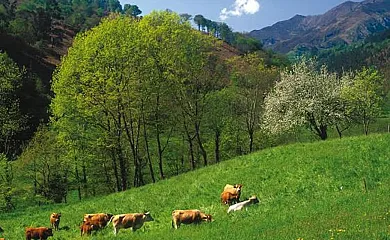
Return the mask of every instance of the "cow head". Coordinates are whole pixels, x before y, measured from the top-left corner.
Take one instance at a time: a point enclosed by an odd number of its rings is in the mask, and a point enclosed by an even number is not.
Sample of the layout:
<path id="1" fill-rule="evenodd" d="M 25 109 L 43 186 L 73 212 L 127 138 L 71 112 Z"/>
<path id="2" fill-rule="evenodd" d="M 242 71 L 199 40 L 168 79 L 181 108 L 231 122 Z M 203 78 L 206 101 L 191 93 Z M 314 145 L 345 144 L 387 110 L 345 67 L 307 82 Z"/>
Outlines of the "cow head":
<path id="1" fill-rule="evenodd" d="M 260 203 L 259 202 L 258 198 L 254 195 L 252 196 L 248 199 L 252 204 Z"/>
<path id="2" fill-rule="evenodd" d="M 203 221 L 210 222 L 212 221 L 212 216 L 209 214 L 203 214 L 202 219 Z"/>
<path id="3" fill-rule="evenodd" d="M 240 192 L 242 188 L 243 185 L 241 184 L 236 184 L 235 183 L 234 188 L 236 188 L 237 192 Z"/>
<path id="4" fill-rule="evenodd" d="M 108 213 L 106 215 L 107 218 L 105 219 L 108 221 L 115 215 Z"/>
<path id="5" fill-rule="evenodd" d="M 46 236 L 53 236 L 53 232 L 52 228 L 47 228 L 45 232 Z"/>
<path id="6" fill-rule="evenodd" d="M 153 217 L 150 215 L 150 212 L 146 212 L 145 214 L 144 212 L 144 216 L 145 222 L 152 221 L 154 221 Z"/>
<path id="7" fill-rule="evenodd" d="M 53 213 L 52 212 L 51 217 L 55 219 L 60 220 L 61 216 L 61 213 Z"/>

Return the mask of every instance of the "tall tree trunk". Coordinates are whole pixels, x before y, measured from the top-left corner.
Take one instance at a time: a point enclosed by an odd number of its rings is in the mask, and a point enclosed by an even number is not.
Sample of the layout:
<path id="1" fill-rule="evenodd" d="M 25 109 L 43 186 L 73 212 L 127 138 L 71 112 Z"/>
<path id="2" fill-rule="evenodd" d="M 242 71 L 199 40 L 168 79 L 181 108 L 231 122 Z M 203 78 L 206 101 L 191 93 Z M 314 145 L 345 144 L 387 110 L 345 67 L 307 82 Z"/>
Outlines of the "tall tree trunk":
<path id="1" fill-rule="evenodd" d="M 79 202 L 80 201 L 82 200 L 81 189 L 81 185 L 79 173 L 78 168 L 76 163 L 75 170 L 75 176 L 77 184 L 77 189 Z"/>
<path id="2" fill-rule="evenodd" d="M 252 129 L 250 129 L 249 133 L 248 131 L 249 135 L 249 141 L 250 139 L 249 144 L 249 152 L 252 153 L 253 151 L 254 135 L 254 130 Z"/>
<path id="3" fill-rule="evenodd" d="M 198 144 L 201 151 L 200 151 L 202 155 L 204 162 L 204 166 L 207 166 L 208 163 L 207 158 L 207 153 L 205 149 L 201 140 L 200 133 L 200 124 L 201 123 L 197 122 L 195 124 L 195 132 Z"/>
<path id="4" fill-rule="evenodd" d="M 87 176 L 85 163 L 83 160 L 82 170 L 83 176 L 82 180 L 83 178 L 83 187 L 86 193 L 86 195 L 88 195 L 88 191 Z"/>
<path id="5" fill-rule="evenodd" d="M 308 113 L 307 115 L 309 123 L 310 128 L 312 132 L 313 132 L 318 136 L 319 136 L 321 140 L 326 140 L 328 136 L 327 133 L 327 125 L 319 124 L 317 126 L 317 123 L 313 114 L 312 113 Z"/>
<path id="6" fill-rule="evenodd" d="M 109 170 L 107 167 L 108 166 L 104 163 L 103 162 L 104 174 L 106 178 L 105 181 L 106 181 L 106 185 L 110 190 L 111 192 L 115 192 L 115 188 L 113 189 L 112 187 L 110 175 Z"/>
<path id="7" fill-rule="evenodd" d="M 327 133 L 327 126 L 325 126 L 321 125 L 320 128 L 320 136 L 321 140 L 326 140 L 328 136 Z"/>
<path id="8" fill-rule="evenodd" d="M 340 139 L 342 138 L 342 132 L 338 125 L 336 123 L 336 129 Z"/>
<path id="9" fill-rule="evenodd" d="M 114 172 L 114 175 L 116 183 L 116 188 L 118 192 L 121 191 L 120 179 L 119 178 L 118 168 L 116 160 L 116 155 L 115 150 L 111 147 L 109 150 L 111 156 L 112 164 Z M 112 129 L 111 123 L 108 117 L 110 113 L 106 112 L 105 113 L 107 121 L 107 133 L 111 133 L 111 127 Z"/>
<path id="10" fill-rule="evenodd" d="M 143 181 L 142 178 L 142 170 L 140 165 L 140 161 L 138 151 L 139 136 L 140 126 L 140 117 L 138 120 L 137 130 L 134 126 L 134 121 L 132 118 L 132 113 L 130 110 L 129 123 L 125 114 L 123 114 L 123 120 L 126 134 L 128 142 L 129 142 L 131 151 L 132 152 L 134 167 L 134 171 L 133 186 L 136 187 L 140 186 Z M 122 105 L 122 110 L 124 113 L 124 108 Z"/>
<path id="11" fill-rule="evenodd" d="M 145 144 L 145 146 L 147 154 L 147 158 L 150 172 L 151 178 L 153 183 L 155 183 L 155 179 L 154 172 L 152 164 L 152 162 L 150 154 L 148 138 L 146 129 L 146 125 L 144 113 L 142 110 L 143 125 L 143 129 Z"/>
<path id="12" fill-rule="evenodd" d="M 112 149 L 110 150 L 112 162 L 114 173 L 115 178 L 116 182 L 116 187 L 118 192 L 121 191 L 120 179 L 119 178 L 118 169 L 115 155 L 115 151 Z"/>
<path id="13" fill-rule="evenodd" d="M 369 129 L 369 119 L 365 117 L 364 117 L 363 121 L 364 131 L 365 135 L 368 135 Z"/>
<path id="14" fill-rule="evenodd" d="M 158 148 L 158 153 L 159 163 L 158 161 L 159 168 L 160 178 L 163 179 L 165 178 L 164 174 L 163 165 L 163 158 L 162 156 L 163 152 L 161 144 L 160 133 L 158 128 L 156 129 L 157 131 L 156 135 Z"/>
<path id="15" fill-rule="evenodd" d="M 118 141 L 116 150 L 118 158 L 120 171 L 121 176 L 121 180 L 120 185 L 121 189 L 119 190 L 123 191 L 127 190 L 127 180 L 128 182 L 127 176 L 127 172 L 125 160 L 122 152 L 121 145 L 120 140 L 121 142 L 119 135 L 117 141 Z"/>
<path id="16" fill-rule="evenodd" d="M 155 123 L 156 131 L 156 136 L 158 149 L 158 153 L 159 163 L 158 161 L 159 168 L 160 178 L 163 179 L 165 178 L 163 168 L 163 157 L 162 155 L 164 150 L 162 148 L 160 133 L 160 125 L 159 121 L 160 121 L 159 113 L 160 99 L 160 95 L 158 94 L 157 93 L 156 100 L 155 118 L 156 124 Z"/>
<path id="17" fill-rule="evenodd" d="M 190 161 L 191 169 L 194 170 L 195 170 L 196 166 L 194 152 L 193 141 L 193 137 L 191 137 L 189 132 L 188 127 L 185 121 L 184 122 L 185 133 L 186 135 L 188 144 L 189 144 L 190 157 Z"/>
<path id="18" fill-rule="evenodd" d="M 219 129 L 216 129 L 215 132 L 215 159 L 216 163 L 220 162 L 220 133 Z"/>

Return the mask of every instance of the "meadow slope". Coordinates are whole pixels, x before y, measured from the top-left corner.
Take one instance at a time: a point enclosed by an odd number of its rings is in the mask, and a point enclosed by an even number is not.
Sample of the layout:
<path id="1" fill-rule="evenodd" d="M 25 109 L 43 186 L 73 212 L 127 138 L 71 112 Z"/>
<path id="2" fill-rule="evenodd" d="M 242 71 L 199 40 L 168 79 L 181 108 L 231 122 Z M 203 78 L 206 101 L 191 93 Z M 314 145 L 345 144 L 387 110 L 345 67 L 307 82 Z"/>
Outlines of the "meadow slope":
<path id="1" fill-rule="evenodd" d="M 50 212 L 62 212 L 61 230 L 54 233 L 53 239 L 86 239 L 80 237 L 79 226 L 84 213 L 109 212 L 113 214 L 150 211 L 155 220 L 136 232 L 129 230 L 121 230 L 116 238 L 113 234 L 111 226 L 93 235 L 90 239 L 231 239 L 390 239 L 390 134 L 330 140 L 312 143 L 296 144 L 268 149 L 246 156 L 241 157 L 139 188 L 98 198 L 91 199 L 75 204 L 48 205 L 0 215 L 0 226 L 5 230 L 4 237 L 8 239 L 24 239 L 24 227 L 29 226 L 48 226 Z M 226 183 L 243 183 L 242 199 L 256 193 L 261 202 L 257 205 L 250 207 L 245 211 L 226 214 L 227 207 L 220 204 L 220 193 Z M 194 209 L 195 207 L 213 215 L 215 221 L 198 225 L 184 225 L 178 230 L 171 229 L 171 212 L 175 209 Z"/>

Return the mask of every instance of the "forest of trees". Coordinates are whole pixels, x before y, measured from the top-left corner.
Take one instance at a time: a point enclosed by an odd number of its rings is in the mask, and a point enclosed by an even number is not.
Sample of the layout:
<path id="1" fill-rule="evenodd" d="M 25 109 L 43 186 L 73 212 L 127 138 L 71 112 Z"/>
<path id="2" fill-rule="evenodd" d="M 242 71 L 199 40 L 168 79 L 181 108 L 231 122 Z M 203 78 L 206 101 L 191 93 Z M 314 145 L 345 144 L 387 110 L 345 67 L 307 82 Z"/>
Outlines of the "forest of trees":
<path id="1" fill-rule="evenodd" d="M 129 15 L 136 16 L 142 13 L 136 5 L 125 4 L 123 10 L 119 0 L 94 0 L 90 1 L 80 0 L 71 1 L 65 0 L 26 0 L 19 3 L 15 1 L 4 0 L 0 2 L 0 33 L 3 32 L 17 36 L 31 44 L 42 45 L 46 41 L 58 43 L 61 42 L 62 32 L 61 25 L 65 25 L 77 32 L 85 30 L 97 25 L 102 17 L 106 16 L 111 12 L 122 12 Z"/>
<path id="2" fill-rule="evenodd" d="M 16 65 L 6 53 L 0 53 L 0 151 L 0 207 L 11 211 L 21 200 L 34 203 L 66 201 L 70 191 L 75 192 L 80 200 L 86 197 L 120 191 L 140 186 L 261 149 L 279 144 L 281 135 L 285 136 L 298 128 L 309 129 L 318 139 L 327 140 L 329 129 L 336 129 L 341 137 L 343 131 L 353 125 L 362 125 L 362 133 L 368 134 L 370 123 L 380 115 L 386 88 L 383 74 L 378 69 L 360 67 L 339 73 L 320 61 L 310 58 L 302 58 L 291 65 L 282 57 L 261 50 L 261 44 L 241 34 L 236 34 L 225 24 L 219 24 L 196 14 L 193 20 L 198 25 L 198 31 L 191 26 L 189 14 L 178 14 L 168 11 L 154 12 L 141 18 L 134 18 L 142 12 L 136 5 L 125 5 L 123 9 L 114 1 L 96 2 L 96 8 L 82 10 L 82 4 L 75 6 L 65 1 L 54 8 L 60 9 L 58 17 L 69 21 L 87 12 L 92 14 L 72 27 L 82 29 L 97 25 L 91 30 L 83 31 L 77 35 L 67 55 L 63 57 L 53 76 L 51 88 L 52 94 L 45 94 L 49 103 L 50 122 L 41 122 L 29 144 L 21 144 L 15 136 L 30 126 L 26 123 L 31 116 L 23 111 L 22 102 L 27 100 L 20 95 L 25 80 L 29 75 L 24 68 Z M 243 54 L 227 59 L 216 49 L 227 42 L 240 49 Z M 116 12 L 103 19 L 99 25 L 91 17 L 106 15 L 109 11 Z M 1 24 L 5 29 L 12 27 L 12 20 Z"/>
<path id="3" fill-rule="evenodd" d="M 243 33 L 238 32 L 234 32 L 226 23 L 213 21 L 204 17 L 203 15 L 199 14 L 193 17 L 194 22 L 197 26 L 198 30 L 211 34 L 217 38 L 221 39 L 240 50 L 242 52 L 247 53 L 263 49 L 262 48 L 262 43 L 258 40 L 255 39 L 248 36 Z M 181 14 L 181 17 L 185 20 L 190 20 L 193 16 L 186 14 Z"/>

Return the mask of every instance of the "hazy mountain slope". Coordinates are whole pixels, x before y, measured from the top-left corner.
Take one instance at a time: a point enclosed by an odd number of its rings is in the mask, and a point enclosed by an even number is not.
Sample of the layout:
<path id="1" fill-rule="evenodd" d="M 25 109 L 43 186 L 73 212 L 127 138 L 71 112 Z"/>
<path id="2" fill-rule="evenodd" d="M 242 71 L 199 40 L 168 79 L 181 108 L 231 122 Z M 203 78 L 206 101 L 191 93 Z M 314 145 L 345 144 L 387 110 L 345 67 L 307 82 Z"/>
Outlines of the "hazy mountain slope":
<path id="1" fill-rule="evenodd" d="M 341 43 L 349 44 L 356 41 L 361 40 L 374 33 L 380 32 L 390 27 L 390 0 L 367 0 L 362 2 L 357 2 L 347 1 L 335 7 L 324 14 L 313 16 L 305 16 L 297 15 L 288 20 L 279 22 L 271 26 L 259 30 L 255 30 L 249 33 L 250 36 L 262 41 L 265 47 L 271 48 L 279 52 L 286 53 L 297 47 L 318 48 L 328 48 Z"/>

